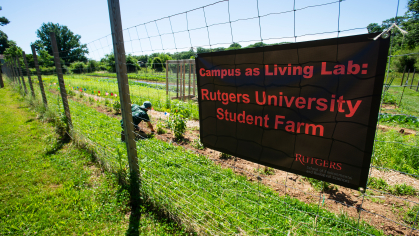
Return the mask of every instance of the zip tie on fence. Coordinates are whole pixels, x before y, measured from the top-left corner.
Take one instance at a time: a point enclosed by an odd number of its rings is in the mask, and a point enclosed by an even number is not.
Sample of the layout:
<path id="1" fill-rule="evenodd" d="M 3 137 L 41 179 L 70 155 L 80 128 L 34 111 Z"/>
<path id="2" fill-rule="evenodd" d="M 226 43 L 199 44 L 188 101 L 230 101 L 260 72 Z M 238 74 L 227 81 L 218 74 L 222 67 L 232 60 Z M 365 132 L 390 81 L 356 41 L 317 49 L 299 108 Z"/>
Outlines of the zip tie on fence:
<path id="1" fill-rule="evenodd" d="M 389 31 L 395 27 L 403 34 L 403 38 L 404 36 L 404 35 L 408 34 L 408 32 L 402 29 L 398 26 L 397 27 L 396 23 L 393 23 L 390 27 L 375 37 L 374 40 L 377 40 L 381 35 L 384 39 L 385 38 L 389 37 Z"/>

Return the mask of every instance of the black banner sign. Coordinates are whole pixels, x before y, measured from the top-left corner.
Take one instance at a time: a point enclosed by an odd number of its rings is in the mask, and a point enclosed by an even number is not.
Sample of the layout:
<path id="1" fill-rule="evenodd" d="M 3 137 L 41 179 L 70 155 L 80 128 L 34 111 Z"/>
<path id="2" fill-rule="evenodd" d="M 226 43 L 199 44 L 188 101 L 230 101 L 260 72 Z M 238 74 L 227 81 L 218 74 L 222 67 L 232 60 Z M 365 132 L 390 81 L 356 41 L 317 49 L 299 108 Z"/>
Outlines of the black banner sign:
<path id="1" fill-rule="evenodd" d="M 200 133 L 202 143 L 207 147 L 260 164 L 333 183 L 355 189 L 366 186 L 371 158 L 389 45 L 389 39 L 380 38 L 374 41 L 375 33 L 355 36 L 238 50 L 199 54 L 196 60 L 199 92 Z"/>

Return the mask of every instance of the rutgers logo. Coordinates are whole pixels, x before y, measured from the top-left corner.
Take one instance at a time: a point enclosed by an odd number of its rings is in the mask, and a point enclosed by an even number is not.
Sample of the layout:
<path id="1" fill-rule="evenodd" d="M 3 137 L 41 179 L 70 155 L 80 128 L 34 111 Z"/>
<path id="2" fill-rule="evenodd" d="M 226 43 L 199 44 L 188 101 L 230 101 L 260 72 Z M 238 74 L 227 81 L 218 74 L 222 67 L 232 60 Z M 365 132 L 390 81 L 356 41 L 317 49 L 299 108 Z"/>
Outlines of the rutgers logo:
<path id="1" fill-rule="evenodd" d="M 324 167 L 333 169 L 338 170 L 342 170 L 342 164 L 340 163 L 335 162 L 311 157 L 307 157 L 300 154 L 296 154 L 296 161 L 301 163 L 303 165 L 309 164 L 312 165 L 316 165 L 320 167 Z"/>

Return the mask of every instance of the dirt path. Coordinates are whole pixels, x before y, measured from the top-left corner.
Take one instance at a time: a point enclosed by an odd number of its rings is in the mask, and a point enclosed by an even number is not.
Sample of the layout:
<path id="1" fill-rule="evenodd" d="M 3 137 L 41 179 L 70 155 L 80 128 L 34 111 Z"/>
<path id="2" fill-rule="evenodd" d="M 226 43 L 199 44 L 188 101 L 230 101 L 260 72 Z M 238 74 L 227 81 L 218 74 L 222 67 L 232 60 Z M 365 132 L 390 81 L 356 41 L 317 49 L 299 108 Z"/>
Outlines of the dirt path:
<path id="1" fill-rule="evenodd" d="M 302 176 L 275 169 L 268 169 L 273 173 L 268 175 L 263 173 L 264 166 L 239 158 L 234 157 L 223 159 L 220 152 L 207 148 L 198 150 L 197 146 L 199 138 L 199 122 L 195 120 L 188 120 L 187 124 L 188 130 L 186 131 L 184 140 L 180 141 L 175 140 L 171 131 L 167 129 L 165 134 L 156 134 L 155 138 L 181 146 L 196 153 L 204 155 L 218 164 L 225 168 L 229 168 L 237 173 L 247 177 L 248 181 L 258 181 L 258 176 L 261 176 L 261 183 L 270 186 L 280 195 L 288 195 L 307 203 L 319 204 L 320 201 L 323 207 L 336 214 L 347 213 L 347 215 L 357 219 L 359 216 L 368 223 L 384 230 L 386 234 L 393 235 L 408 235 L 411 230 L 403 225 L 408 225 L 404 220 L 408 211 L 415 205 L 419 204 L 419 198 L 416 196 L 395 196 L 373 190 L 366 193 L 365 197 L 358 191 L 339 186 L 335 186 L 328 190 L 323 192 L 316 190 L 308 180 Z M 371 168 L 371 177 L 382 178 L 390 185 L 405 183 L 419 190 L 419 180 L 395 171 L 386 171 L 379 169 Z M 148 112 L 154 125 L 159 121 L 164 121 L 168 118 L 170 114 L 153 110 Z M 107 109 L 100 106 L 93 106 L 87 102 L 84 103 L 94 108 L 99 112 L 120 119 L 120 114 L 115 114 L 109 108 Z M 397 129 L 398 128 L 381 125 L 379 127 L 382 131 L 393 130 L 401 131 Z M 404 129 L 404 134 L 416 134 L 415 130 Z M 140 126 L 147 132 L 150 132 L 143 121 Z M 98 99 L 107 99 L 105 98 L 84 93 L 88 97 L 94 97 Z M 71 98 L 82 103 L 83 100 L 76 97 Z M 410 235 L 419 235 L 419 231 L 415 231 Z"/>

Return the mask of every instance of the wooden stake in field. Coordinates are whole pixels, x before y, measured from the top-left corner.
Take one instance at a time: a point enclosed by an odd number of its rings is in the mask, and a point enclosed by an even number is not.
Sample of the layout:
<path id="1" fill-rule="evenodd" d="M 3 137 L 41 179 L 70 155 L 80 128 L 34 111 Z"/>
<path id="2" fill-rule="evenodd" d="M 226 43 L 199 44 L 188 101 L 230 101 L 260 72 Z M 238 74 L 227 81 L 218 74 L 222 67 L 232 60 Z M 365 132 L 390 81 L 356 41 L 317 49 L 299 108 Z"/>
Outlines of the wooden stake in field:
<path id="1" fill-rule="evenodd" d="M 24 88 L 24 91 L 26 95 L 27 93 L 27 89 L 26 85 L 22 71 L 20 61 L 18 57 L 16 57 L 16 58 L 18 65 L 18 71 L 21 77 Z"/>
<path id="2" fill-rule="evenodd" d="M 180 97 L 179 96 L 179 64 L 180 63 L 176 62 L 176 98 Z"/>
<path id="3" fill-rule="evenodd" d="M 65 113 L 67 120 L 68 127 L 72 130 L 73 128 L 72 123 L 69 106 L 68 103 L 67 95 L 65 87 L 61 65 L 59 55 L 58 47 L 56 41 L 56 37 L 54 32 L 51 32 L 50 35 L 51 42 L 54 59 L 55 64 L 60 88 L 61 98 L 62 96 L 63 105 Z"/>
<path id="4" fill-rule="evenodd" d="M 19 86 L 22 87 L 22 83 L 20 79 L 20 75 L 19 77 L 18 72 L 16 58 L 13 58 L 14 63 L 13 65 L 14 69 L 13 70 L 15 77 L 15 79 L 16 77 L 19 83 Z"/>
<path id="5" fill-rule="evenodd" d="M 400 86 L 404 85 L 403 84 L 404 77 L 406 69 L 406 67 L 405 65 L 402 78 Z"/>
<path id="6" fill-rule="evenodd" d="M 195 98 L 195 94 L 196 82 L 196 76 L 195 78 L 196 66 L 194 62 L 193 67 L 193 95 Z"/>
<path id="7" fill-rule="evenodd" d="M 13 59 L 11 59 L 9 63 L 10 73 L 12 77 L 14 83 L 15 82 L 16 84 L 17 80 L 15 76 L 13 62 L 12 63 Z"/>
<path id="8" fill-rule="evenodd" d="M 22 52 L 25 65 L 27 73 L 29 83 L 31 90 L 32 97 L 35 98 L 35 95 L 33 86 L 32 81 L 30 76 L 30 72 L 29 70 L 27 61 L 25 52 L 24 51 Z"/>
<path id="9" fill-rule="evenodd" d="M 410 68 L 408 74 L 404 87 L 403 88 L 403 89 L 399 103 L 399 108 L 401 105 L 402 97 L 403 97 L 405 89 L 408 85 L 409 76 L 410 70 Z"/>
<path id="10" fill-rule="evenodd" d="M 4 86 L 2 75 L 3 71 L 2 72 L 2 67 L 0 67 L 0 88 L 3 88 Z"/>
<path id="11" fill-rule="evenodd" d="M 41 93 L 42 95 L 43 102 L 45 107 L 47 107 L 47 100 L 46 96 L 42 79 L 41 74 L 39 68 L 39 66 L 37 56 L 34 45 L 31 45 L 32 55 L 33 55 L 34 63 L 36 70 Z"/>
<path id="12" fill-rule="evenodd" d="M 134 219 L 139 220 L 141 214 L 140 211 L 141 202 L 140 189 L 140 175 L 137 154 L 134 131 L 133 122 L 131 112 L 131 105 L 126 63 L 126 57 L 124 45 L 123 32 L 120 9 L 119 0 L 108 0 L 108 4 L 112 36 L 113 46 L 115 58 L 117 78 L 120 97 L 121 110 L 124 127 L 125 140 L 127 149 L 130 173 L 130 192 L 132 212 Z"/>
<path id="13" fill-rule="evenodd" d="M 186 63 L 187 62 L 183 61 L 183 100 L 185 103 L 186 99 Z"/>
<path id="14" fill-rule="evenodd" d="M 169 84 L 168 70 L 169 71 L 168 61 L 166 61 L 166 95 L 168 98 Z"/>
<path id="15" fill-rule="evenodd" d="M 415 73 L 416 68 L 414 68 L 414 70 L 411 82 L 410 89 L 412 89 L 413 81 L 414 81 Z"/>
<path id="16" fill-rule="evenodd" d="M 188 90 L 188 99 L 190 98 L 191 92 L 191 60 L 189 60 L 189 79 L 188 83 L 189 81 Z"/>

